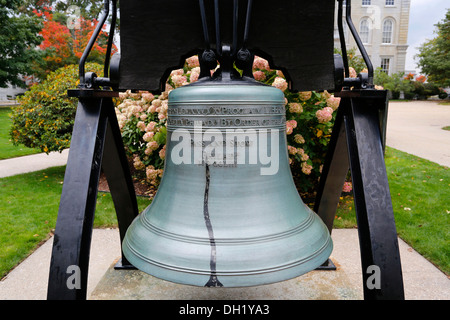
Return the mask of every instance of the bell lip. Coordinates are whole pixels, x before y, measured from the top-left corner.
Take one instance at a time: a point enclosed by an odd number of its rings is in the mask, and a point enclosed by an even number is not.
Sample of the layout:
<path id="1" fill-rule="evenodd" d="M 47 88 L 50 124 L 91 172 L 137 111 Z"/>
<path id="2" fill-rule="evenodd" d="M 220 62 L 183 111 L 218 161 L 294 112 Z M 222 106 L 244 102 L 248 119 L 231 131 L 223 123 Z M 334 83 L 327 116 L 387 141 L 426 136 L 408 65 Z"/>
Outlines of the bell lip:
<path id="1" fill-rule="evenodd" d="M 329 251 L 329 255 L 324 259 L 320 259 L 320 263 L 319 263 L 309 270 L 315 269 L 328 259 L 331 254 L 333 247 L 333 243 L 331 237 L 328 237 L 321 247 L 310 255 L 290 262 L 272 267 L 259 269 L 247 270 L 240 271 L 236 270 L 222 271 L 218 270 L 214 271 L 215 275 L 223 277 L 238 276 L 249 276 L 269 273 L 273 273 L 302 266 L 306 263 L 316 259 L 324 253 Z M 159 262 L 144 256 L 128 245 L 128 242 L 124 242 L 124 248 L 127 248 L 132 255 L 126 255 L 124 251 L 127 260 L 140 270 L 152 275 L 152 273 L 145 270 L 153 270 L 153 266 L 162 270 L 169 270 L 184 273 L 206 276 L 211 276 L 211 269 L 197 269 L 180 267 Z M 137 258 L 146 263 L 142 269 L 138 265 L 134 265 L 132 261 L 137 261 Z M 150 266 L 150 268 L 145 268 L 146 266 Z"/>
<path id="2" fill-rule="evenodd" d="M 330 234 L 327 228 L 316 214 L 312 212 L 314 222 L 322 225 L 323 237 L 315 251 L 308 255 L 288 260 L 280 264 L 273 266 L 259 268 L 251 268 L 244 270 L 225 270 L 217 269 L 213 272 L 209 269 L 182 267 L 158 261 L 153 260 L 136 251 L 132 246 L 127 235 L 124 239 L 122 249 L 124 255 L 131 264 L 143 272 L 155 277 L 163 280 L 186 285 L 199 286 L 206 286 L 207 280 L 212 275 L 216 276 L 224 285 L 224 287 L 245 287 L 262 285 L 279 282 L 298 277 L 317 268 L 325 262 L 330 256 L 333 250 L 333 242 Z M 251 245 L 251 243 L 247 243 L 244 245 Z"/>
<path id="3" fill-rule="evenodd" d="M 289 263 L 270 268 L 256 270 L 234 271 L 223 272 L 216 270 L 213 274 L 210 269 L 202 271 L 190 269 L 176 268 L 146 263 L 143 265 L 138 264 L 139 255 L 134 255 L 126 254 L 126 247 L 123 248 L 124 254 L 130 263 L 144 273 L 162 280 L 178 284 L 200 287 L 208 287 L 207 283 L 207 279 L 214 276 L 227 285 L 222 285 L 223 287 L 234 288 L 247 287 L 265 285 L 289 280 L 303 275 L 316 269 L 324 263 L 330 256 L 333 250 L 333 243 L 330 235 L 322 247 L 311 256 Z M 309 263 L 306 268 L 305 263 Z"/>

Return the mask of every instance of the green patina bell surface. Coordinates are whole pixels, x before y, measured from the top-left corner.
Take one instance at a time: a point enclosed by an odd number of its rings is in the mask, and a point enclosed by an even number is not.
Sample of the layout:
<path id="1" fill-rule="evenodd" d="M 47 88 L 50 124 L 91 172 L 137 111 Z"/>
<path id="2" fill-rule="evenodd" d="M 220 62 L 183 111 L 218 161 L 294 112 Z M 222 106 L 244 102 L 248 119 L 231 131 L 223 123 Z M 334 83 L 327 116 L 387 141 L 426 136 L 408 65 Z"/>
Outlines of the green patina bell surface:
<path id="1" fill-rule="evenodd" d="M 153 203 L 137 217 L 127 231 L 123 244 L 124 256 L 138 269 L 162 279 L 178 283 L 200 286 L 231 287 L 252 286 L 276 282 L 299 276 L 316 268 L 327 260 L 332 250 L 332 242 L 328 230 L 320 218 L 305 205 L 298 194 L 291 174 L 287 152 L 285 106 L 284 94 L 276 88 L 255 83 L 237 84 L 210 81 L 207 85 L 188 85 L 170 91 L 167 127 L 167 146 L 164 175 Z"/>

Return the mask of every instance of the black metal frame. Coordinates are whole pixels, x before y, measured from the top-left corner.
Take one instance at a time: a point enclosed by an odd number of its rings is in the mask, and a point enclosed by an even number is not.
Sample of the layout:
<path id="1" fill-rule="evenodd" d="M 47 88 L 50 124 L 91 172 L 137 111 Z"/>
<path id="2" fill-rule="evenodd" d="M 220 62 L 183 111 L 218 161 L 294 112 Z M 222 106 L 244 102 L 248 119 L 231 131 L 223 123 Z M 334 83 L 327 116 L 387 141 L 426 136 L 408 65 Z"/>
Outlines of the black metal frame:
<path id="1" fill-rule="evenodd" d="M 100 173 L 102 169 L 109 185 L 117 216 L 121 243 L 128 227 L 139 212 L 133 183 L 112 99 L 119 96 L 118 92 L 112 91 L 106 87 L 115 84 L 107 78 L 99 78 L 94 73 L 84 73 L 84 65 L 87 57 L 109 13 L 109 0 L 105 0 L 105 4 L 100 21 L 80 61 L 80 84 L 78 89 L 68 90 L 68 95 L 79 99 L 73 131 L 54 237 L 47 294 L 47 299 L 81 300 L 86 299 L 90 248 Z M 68 289 L 67 282 L 73 274 L 67 271 L 70 266 L 78 266 L 80 288 Z M 112 44 L 112 37 L 115 26 L 115 16 L 116 0 L 113 0 L 113 17 L 111 28 L 108 53 Z M 122 259 L 117 263 L 116 268 L 133 268 L 122 254 Z M 105 59 L 105 75 L 108 75 L 109 55 Z M 100 89 L 101 84 L 104 88 Z"/>
<path id="2" fill-rule="evenodd" d="M 395 223 L 384 161 L 384 148 L 387 110 L 388 106 L 387 91 L 373 90 L 373 68 L 351 20 L 351 1 L 347 1 L 346 20 L 368 67 L 368 74 L 360 74 L 355 80 L 349 77 L 342 22 L 342 0 L 338 0 L 339 14 L 338 24 L 341 37 L 343 60 L 335 57 L 335 77 L 336 87 L 343 90 L 335 93 L 341 100 L 326 159 L 315 204 L 315 210 L 331 231 L 338 202 L 345 179 L 350 169 L 353 182 L 360 246 L 365 299 L 404 299 L 402 274 Z M 118 220 L 121 242 L 129 225 L 138 214 L 137 201 L 112 100 L 119 92 L 110 90 L 117 84 L 108 76 L 109 50 L 105 62 L 105 78 L 99 78 L 94 73 L 84 73 L 84 63 L 95 40 L 109 12 L 109 0 L 105 0 L 105 5 L 101 20 L 80 61 L 80 85 L 78 89 L 68 91 L 69 95 L 80 98 L 78 105 L 54 238 L 48 286 L 48 299 L 86 299 L 86 293 L 91 239 L 100 169 L 104 171 L 110 188 Z M 202 16 L 206 46 L 200 61 L 204 76 L 209 76 L 209 69 L 213 69 L 216 53 L 222 55 L 218 25 L 216 19 L 217 45 L 220 49 L 215 53 L 210 50 L 206 21 Z M 248 7 L 243 46 L 239 51 L 234 45 L 231 53 L 245 69 L 254 56 L 244 47 L 247 40 L 252 1 L 248 1 Z M 366 269 L 372 265 L 379 266 L 381 273 L 381 289 L 371 289 L 366 285 L 369 275 Z M 74 265 L 80 267 L 80 289 L 68 289 L 67 282 L 72 275 L 67 268 Z M 113 22 L 111 26 L 109 48 L 112 43 L 112 36 L 115 25 L 116 0 L 113 0 Z M 135 268 L 122 255 L 122 259 L 115 268 Z M 335 269 L 331 261 L 327 261 L 320 269 Z M 111 65 L 111 72 L 118 67 Z M 204 0 L 199 0 L 201 8 Z M 247 71 L 244 75 L 252 76 Z"/>
<path id="3" fill-rule="evenodd" d="M 346 20 L 366 64 L 369 73 L 358 75 L 357 79 L 347 78 L 343 80 L 343 91 L 334 94 L 341 100 L 321 177 L 314 210 L 323 220 L 331 233 L 336 210 L 343 185 L 350 168 L 353 185 L 354 200 L 357 219 L 365 299 L 404 299 L 403 279 L 393 210 L 384 160 L 385 141 L 388 106 L 387 90 L 374 90 L 373 79 L 373 66 L 351 20 L 351 0 L 346 1 Z M 338 22 L 345 75 L 350 75 L 343 32 L 342 15 L 343 0 L 338 0 Z M 369 278 L 368 267 L 374 265 L 380 268 L 380 289 L 372 289 L 366 284 Z"/>

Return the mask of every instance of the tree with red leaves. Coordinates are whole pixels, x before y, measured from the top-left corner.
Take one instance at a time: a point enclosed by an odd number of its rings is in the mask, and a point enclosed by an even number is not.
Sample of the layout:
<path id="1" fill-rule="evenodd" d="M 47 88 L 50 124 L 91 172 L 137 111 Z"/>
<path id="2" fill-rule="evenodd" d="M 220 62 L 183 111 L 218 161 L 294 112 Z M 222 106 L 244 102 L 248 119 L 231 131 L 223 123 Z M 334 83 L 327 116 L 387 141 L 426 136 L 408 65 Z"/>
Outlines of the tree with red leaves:
<path id="1" fill-rule="evenodd" d="M 69 28 L 67 23 L 62 22 L 55 19 L 55 16 L 50 7 L 45 7 L 40 11 L 34 10 L 34 13 L 43 20 L 43 28 L 39 34 L 44 38 L 39 48 L 41 49 L 42 59 L 35 62 L 34 71 L 37 77 L 41 79 L 45 79 L 46 75 L 55 70 L 61 67 L 72 64 L 77 64 L 83 53 L 91 37 L 98 22 L 96 19 L 89 20 L 80 16 L 75 27 Z M 100 33 L 93 47 L 87 60 L 91 62 L 103 63 L 105 56 L 108 39 L 108 35 L 104 28 Z M 112 53 L 116 52 L 117 48 L 113 45 Z"/>

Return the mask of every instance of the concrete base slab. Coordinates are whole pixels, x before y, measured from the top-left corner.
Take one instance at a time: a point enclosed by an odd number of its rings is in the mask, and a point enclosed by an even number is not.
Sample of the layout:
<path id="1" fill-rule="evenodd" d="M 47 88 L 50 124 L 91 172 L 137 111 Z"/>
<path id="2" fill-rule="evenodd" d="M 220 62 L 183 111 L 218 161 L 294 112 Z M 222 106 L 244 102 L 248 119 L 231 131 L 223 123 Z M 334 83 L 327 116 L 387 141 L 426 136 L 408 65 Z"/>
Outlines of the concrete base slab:
<path id="1" fill-rule="evenodd" d="M 362 296 L 358 286 L 353 285 L 342 269 L 335 271 L 313 271 L 297 278 L 277 283 L 252 287 L 236 288 L 212 288 L 181 285 L 162 280 L 137 270 L 114 270 L 113 265 L 107 272 L 90 296 L 90 300 L 361 300 Z"/>
<path id="2" fill-rule="evenodd" d="M 169 282 L 159 279 L 138 270 L 115 270 L 113 263 L 88 298 L 92 300 L 359 300 L 363 299 L 363 288 L 358 235 L 356 229 L 335 229 L 332 233 L 334 248 L 330 258 L 336 266 L 336 271 L 320 271 L 316 270 L 296 278 L 278 283 L 254 287 L 236 288 L 210 288 L 182 285 Z M 445 274 L 440 271 L 403 241 L 399 238 L 399 244 L 402 266 L 405 295 L 406 300 L 450 300 L 450 281 Z"/>

